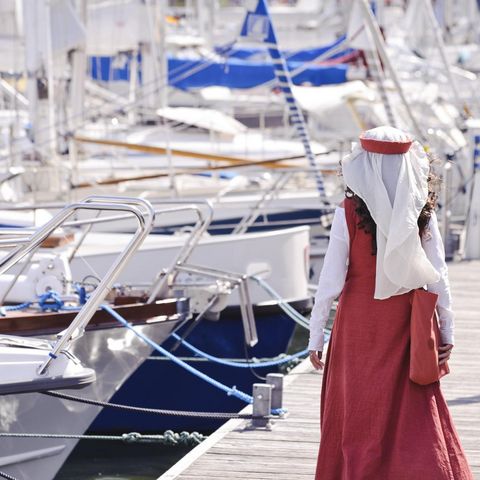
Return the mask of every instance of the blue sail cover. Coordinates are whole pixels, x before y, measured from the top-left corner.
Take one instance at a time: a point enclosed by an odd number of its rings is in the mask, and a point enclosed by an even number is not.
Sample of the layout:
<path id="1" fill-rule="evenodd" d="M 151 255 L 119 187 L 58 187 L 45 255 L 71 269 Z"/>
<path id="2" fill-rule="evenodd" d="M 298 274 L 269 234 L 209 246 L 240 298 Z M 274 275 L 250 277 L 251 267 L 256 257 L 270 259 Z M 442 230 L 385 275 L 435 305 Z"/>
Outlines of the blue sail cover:
<path id="1" fill-rule="evenodd" d="M 90 56 L 88 59 L 88 72 L 92 79 L 105 82 L 126 81 L 130 80 L 131 63 L 133 59 L 132 54 L 121 54 L 122 63 L 117 61 L 118 57 L 114 56 Z M 141 81 L 141 74 L 139 74 L 138 80 Z M 138 55 L 136 60 L 140 60 L 140 55 Z"/>
<path id="2" fill-rule="evenodd" d="M 221 86 L 236 89 L 244 89 L 256 87 L 275 79 L 273 65 L 269 62 L 250 62 L 233 58 L 221 63 L 202 60 L 190 60 L 171 58 L 169 62 L 169 72 L 186 69 L 186 73 L 169 74 L 169 85 L 186 90 L 194 88 L 201 88 L 211 86 Z M 314 65 L 308 67 L 303 71 L 292 78 L 294 84 L 299 85 L 305 84 L 316 86 L 347 82 L 347 65 L 324 66 Z M 302 66 L 303 62 L 288 62 L 288 69 L 292 71 Z M 188 75 L 189 70 L 194 73 Z"/>
<path id="3" fill-rule="evenodd" d="M 258 62 L 247 61 L 235 58 L 230 58 L 223 62 L 216 62 L 203 59 L 196 60 L 168 57 L 169 85 L 184 90 L 195 89 L 213 86 L 221 86 L 236 89 L 244 89 L 256 87 L 275 79 L 273 66 L 270 61 Z M 334 65 L 335 66 L 310 65 L 303 71 L 292 77 L 294 85 L 306 85 L 317 86 L 342 83 L 346 82 L 348 66 L 344 64 Z M 128 81 L 130 76 L 130 69 L 131 57 L 127 59 L 121 67 L 114 67 L 114 57 L 89 57 L 89 71 L 92 78 L 96 80 L 107 81 Z M 302 66 L 303 62 L 297 61 L 287 61 L 288 71 L 293 71 Z M 141 84 L 141 74 L 139 78 Z"/>

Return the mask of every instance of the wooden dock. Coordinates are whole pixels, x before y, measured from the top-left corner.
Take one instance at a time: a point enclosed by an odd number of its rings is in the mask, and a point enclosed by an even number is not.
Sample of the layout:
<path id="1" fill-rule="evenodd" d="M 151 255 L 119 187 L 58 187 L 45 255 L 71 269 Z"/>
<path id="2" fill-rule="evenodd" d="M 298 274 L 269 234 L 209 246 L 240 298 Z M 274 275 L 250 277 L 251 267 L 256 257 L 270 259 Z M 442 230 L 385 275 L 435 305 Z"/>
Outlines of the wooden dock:
<path id="1" fill-rule="evenodd" d="M 284 405 L 290 412 L 285 419 L 276 420 L 271 431 L 247 429 L 248 420 L 230 420 L 161 476 L 158 480 L 216 480 L 220 479 L 237 480 L 313 480 L 319 441 L 319 406 L 321 382 L 321 373 L 314 370 L 307 359 L 295 368 L 285 379 Z M 480 480 L 480 292 L 478 288 L 480 281 L 480 261 L 453 263 L 449 267 L 456 319 L 456 345 L 450 364 L 452 373 L 442 380 L 442 388 L 476 479 Z M 249 405 L 243 412 L 251 412 Z"/>

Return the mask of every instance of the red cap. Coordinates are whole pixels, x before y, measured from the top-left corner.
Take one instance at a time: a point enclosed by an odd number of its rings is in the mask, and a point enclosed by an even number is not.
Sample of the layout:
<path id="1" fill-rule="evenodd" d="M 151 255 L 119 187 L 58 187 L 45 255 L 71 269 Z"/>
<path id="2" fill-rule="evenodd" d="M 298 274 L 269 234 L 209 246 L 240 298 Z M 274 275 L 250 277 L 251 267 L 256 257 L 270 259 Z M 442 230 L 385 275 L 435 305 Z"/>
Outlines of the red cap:
<path id="1" fill-rule="evenodd" d="M 409 140 L 404 142 L 400 142 L 388 141 L 366 138 L 360 135 L 359 139 L 363 149 L 367 151 L 372 153 L 387 154 L 403 154 L 407 152 L 410 148 L 414 140 Z"/>

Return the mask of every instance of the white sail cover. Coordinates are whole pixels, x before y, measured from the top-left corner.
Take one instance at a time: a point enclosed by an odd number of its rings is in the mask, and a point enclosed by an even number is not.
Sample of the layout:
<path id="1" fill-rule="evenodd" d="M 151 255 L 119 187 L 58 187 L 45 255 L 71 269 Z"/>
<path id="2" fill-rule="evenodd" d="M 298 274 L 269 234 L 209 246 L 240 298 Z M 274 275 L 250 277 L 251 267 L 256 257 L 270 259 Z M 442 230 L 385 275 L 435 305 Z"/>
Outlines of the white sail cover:
<path id="1" fill-rule="evenodd" d="M 23 72 L 25 63 L 24 56 L 24 49 L 20 38 L 18 18 L 15 0 L 5 0 L 0 2 L 0 29 L 1 33 L 0 38 L 0 72 L 11 72 L 9 73 Z"/>
<path id="2" fill-rule="evenodd" d="M 22 1 L 0 0 L 0 29 L 2 33 L 0 37 L 0 72 L 19 73 L 26 71 L 26 54 L 29 58 L 29 70 L 33 70 L 45 65 L 49 50 L 54 56 L 63 53 L 80 46 L 85 42 L 85 29 L 70 1 L 66 0 L 52 0 L 48 3 L 44 0 L 26 0 Z M 25 52 L 25 44 L 35 45 L 35 52 Z"/>
<path id="3" fill-rule="evenodd" d="M 361 50 L 372 51 L 376 50 L 375 44 L 373 42 L 372 38 L 365 21 L 363 10 L 358 1 L 354 0 L 351 4 L 351 6 L 347 29 L 347 38 L 350 47 Z"/>
<path id="4" fill-rule="evenodd" d="M 364 200 L 371 215 L 377 226 L 376 233 L 377 245 L 375 299 L 384 299 L 439 281 L 440 275 L 428 259 L 422 247 L 417 224 L 418 217 L 427 200 L 428 190 L 429 161 L 424 150 L 418 142 L 414 142 L 407 153 L 391 155 L 367 152 L 358 144 L 342 162 L 342 167 L 345 184 Z M 367 138 L 393 142 L 407 142 L 410 137 L 401 131 L 392 127 L 384 126 L 369 130 L 362 135 Z"/>
<path id="5" fill-rule="evenodd" d="M 66 0 L 55 0 L 50 2 L 50 20 L 52 48 L 54 54 L 71 50 L 84 44 L 86 35 L 85 27 L 79 18 L 71 3 Z"/>
<path id="6" fill-rule="evenodd" d="M 90 55 L 114 55 L 119 52 L 134 51 L 138 50 L 139 44 L 143 42 L 152 42 L 152 33 L 149 28 L 149 18 L 146 16 L 153 13 L 148 11 L 147 7 L 138 0 L 126 0 L 120 1 L 106 1 L 99 3 L 90 4 L 88 8 L 87 34 L 87 53 Z"/>

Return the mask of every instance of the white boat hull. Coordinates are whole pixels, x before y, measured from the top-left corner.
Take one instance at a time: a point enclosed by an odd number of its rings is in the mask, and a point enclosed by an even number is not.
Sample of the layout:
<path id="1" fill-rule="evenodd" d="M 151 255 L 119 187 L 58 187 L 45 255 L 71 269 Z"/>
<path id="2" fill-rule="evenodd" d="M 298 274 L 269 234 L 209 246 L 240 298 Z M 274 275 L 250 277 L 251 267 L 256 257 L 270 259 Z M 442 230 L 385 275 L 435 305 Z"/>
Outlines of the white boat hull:
<path id="1" fill-rule="evenodd" d="M 103 401 L 108 401 L 120 387 L 151 353 L 151 348 L 137 338 L 133 333 L 121 327 L 89 331 L 73 346 L 73 352 L 87 366 L 96 370 L 97 381 L 82 390 L 64 390 L 67 393 Z M 100 411 L 99 407 L 63 400 L 37 393 L 0 396 L 0 432 L 20 433 L 83 434 Z M 18 479 L 52 480 L 77 443 L 75 439 L 19 438 L 1 438 L 0 459 L 0 471 L 8 473 Z M 137 327 L 140 331 L 159 343 L 167 337 L 177 322 L 167 321 Z"/>
<path id="2" fill-rule="evenodd" d="M 188 263 L 246 275 L 259 275 L 286 301 L 303 300 L 308 297 L 309 255 L 309 227 L 296 227 L 275 231 L 250 233 L 239 235 L 204 236 L 194 250 Z M 172 236 L 150 235 L 119 276 L 118 283 L 129 285 L 151 284 L 163 267 L 170 265 L 172 259 L 185 241 L 185 235 Z M 120 248 L 128 241 L 129 235 L 115 234 L 90 234 L 71 263 L 72 277 L 78 281 L 92 275 L 100 277 L 105 273 Z M 255 281 L 249 281 L 251 302 L 255 305 L 275 301 Z M 239 305 L 239 299 L 235 290 L 229 298 L 228 305 Z M 191 283 L 198 278 L 181 274 L 178 279 Z"/>

